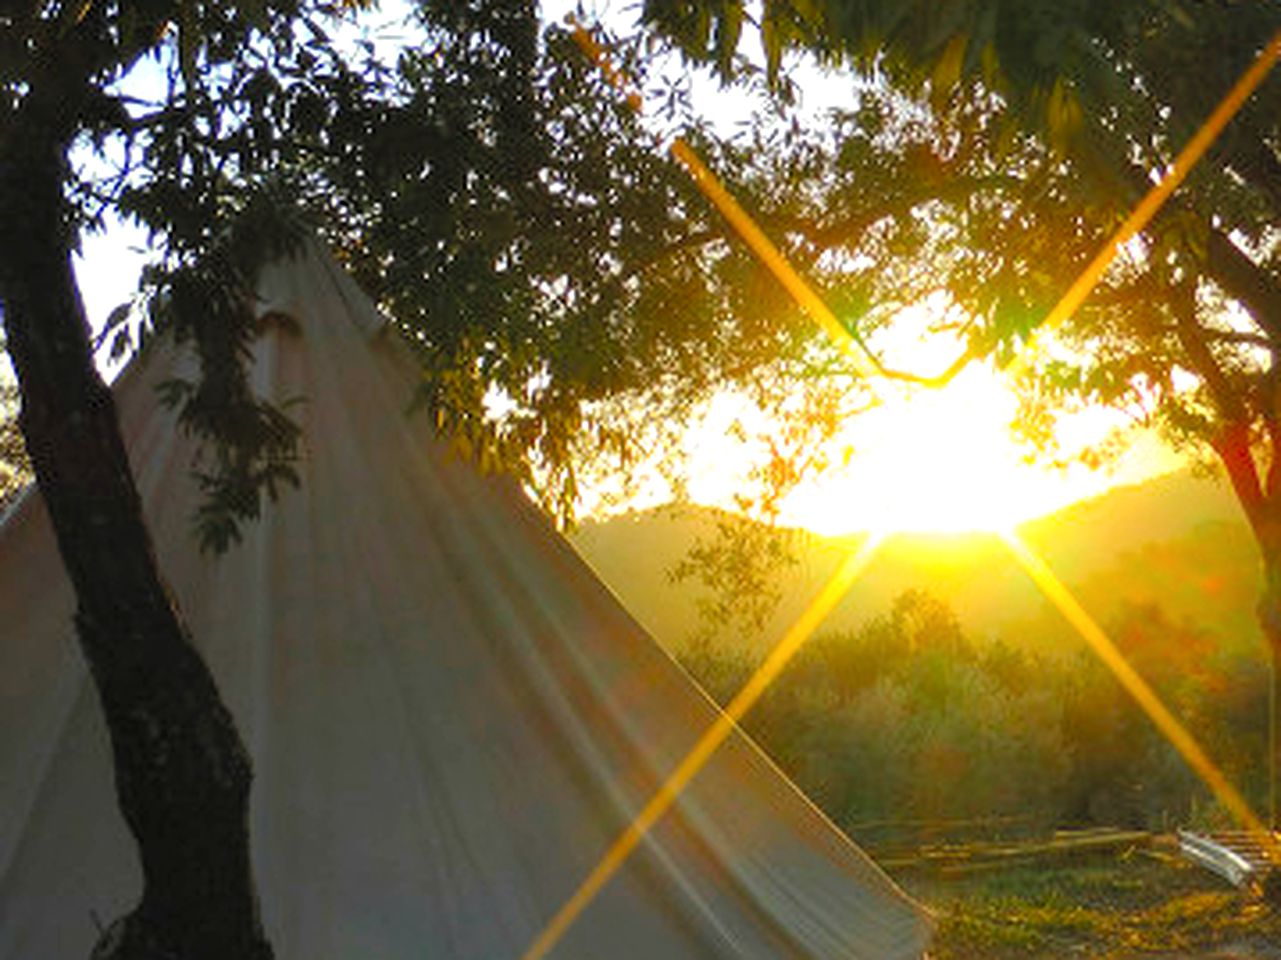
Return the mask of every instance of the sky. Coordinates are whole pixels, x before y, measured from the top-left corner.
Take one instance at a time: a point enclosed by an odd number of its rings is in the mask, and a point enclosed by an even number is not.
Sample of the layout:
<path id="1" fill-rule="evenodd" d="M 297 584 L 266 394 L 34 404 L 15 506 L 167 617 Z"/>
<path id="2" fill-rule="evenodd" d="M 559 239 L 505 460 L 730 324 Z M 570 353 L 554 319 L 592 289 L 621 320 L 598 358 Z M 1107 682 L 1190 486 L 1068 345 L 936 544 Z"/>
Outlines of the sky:
<path id="1" fill-rule="evenodd" d="M 830 460 L 837 465 L 816 481 L 802 486 L 784 504 L 782 521 L 829 534 L 876 528 L 954 531 L 1006 527 L 1101 493 L 1115 484 L 1138 482 L 1180 466 L 1178 458 L 1151 435 L 1141 435 L 1133 447 L 1107 470 L 1090 470 L 1080 463 L 1064 469 L 1028 461 L 1028 451 L 1011 437 L 1009 428 L 1017 403 L 993 371 L 976 365 L 943 390 L 884 388 L 882 406 L 854 418 L 832 444 Z M 690 470 L 689 496 L 697 502 L 728 507 L 743 484 L 751 448 L 728 435 L 731 423 L 748 424 L 752 433 L 770 429 L 740 397 L 717 397 L 702 422 L 690 424 L 685 444 Z M 105 233 L 86 236 L 75 266 L 91 325 L 99 327 L 113 308 L 131 298 L 146 256 L 146 236 L 137 228 L 113 221 Z M 762 106 L 744 94 L 722 91 L 714 81 L 705 78 L 695 83 L 695 106 L 716 119 L 726 134 Z M 853 91 L 849 79 L 812 70 L 800 74 L 803 104 L 817 116 L 832 106 L 847 104 Z M 930 370 L 951 346 L 916 342 L 911 336 L 881 346 L 905 355 L 911 367 Z M 1064 427 L 1080 438 L 1099 440 L 1122 421 L 1118 414 L 1096 409 L 1075 418 Z M 588 24 L 597 18 L 627 26 L 631 4 L 601 2 L 598 10 L 579 15 Z M 671 496 L 663 484 L 649 484 L 635 501 L 614 507 L 644 507 Z M 575 4 L 555 0 L 543 4 L 546 19 L 563 20 Z M 588 489 L 583 505 L 589 515 L 600 500 Z M 380 18 L 395 21 L 398 7 L 385 3 Z"/>

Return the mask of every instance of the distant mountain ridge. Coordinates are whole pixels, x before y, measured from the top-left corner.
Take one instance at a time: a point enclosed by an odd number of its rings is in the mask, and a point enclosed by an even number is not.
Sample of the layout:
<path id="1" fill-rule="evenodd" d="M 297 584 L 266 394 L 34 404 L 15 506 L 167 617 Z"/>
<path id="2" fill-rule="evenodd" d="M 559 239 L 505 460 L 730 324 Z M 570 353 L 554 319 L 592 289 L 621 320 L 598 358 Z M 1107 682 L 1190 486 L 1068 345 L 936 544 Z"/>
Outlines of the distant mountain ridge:
<path id="1" fill-rule="evenodd" d="M 1252 613 L 1261 583 L 1256 553 L 1241 511 L 1225 483 L 1179 471 L 1135 486 L 1121 487 L 1022 526 L 1020 534 L 1104 627 L 1127 605 L 1156 604 L 1177 621 L 1186 621 L 1211 633 L 1227 648 L 1254 652 L 1263 648 Z M 986 534 L 901 534 L 890 538 L 822 630 L 851 630 L 886 612 L 898 593 L 922 587 L 949 604 L 970 636 L 1073 646 L 1079 643 L 1024 573 L 999 538 Z M 601 521 L 586 521 L 572 538 L 578 549 L 640 621 L 665 645 L 678 649 L 697 626 L 697 586 L 672 583 L 668 574 L 695 540 L 712 532 L 718 512 L 704 507 L 680 506 L 620 515 Z M 858 542 L 859 536 L 829 537 L 798 531 L 800 564 L 783 575 L 784 600 L 763 636 L 722 638 L 757 648 L 776 639 Z"/>

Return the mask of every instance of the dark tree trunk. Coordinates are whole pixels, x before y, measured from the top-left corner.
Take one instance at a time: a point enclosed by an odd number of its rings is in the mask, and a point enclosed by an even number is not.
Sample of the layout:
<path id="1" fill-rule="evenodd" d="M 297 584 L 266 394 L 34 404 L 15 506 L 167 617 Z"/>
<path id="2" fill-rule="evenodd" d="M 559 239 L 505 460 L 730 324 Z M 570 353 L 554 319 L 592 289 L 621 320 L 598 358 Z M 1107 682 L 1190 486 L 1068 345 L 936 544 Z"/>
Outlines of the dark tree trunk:
<path id="1" fill-rule="evenodd" d="M 1270 678 L 1267 757 L 1269 778 L 1268 813 L 1268 825 L 1274 831 L 1281 828 L 1278 818 L 1278 773 L 1281 769 L 1281 699 L 1279 685 L 1281 678 L 1281 550 L 1264 551 L 1265 587 L 1257 609 L 1259 624 L 1268 648 L 1271 673 Z"/>
<path id="2" fill-rule="evenodd" d="M 62 191 L 68 135 L 32 105 L 7 132 L 0 146 L 0 302 L 22 400 L 20 424 L 76 599 L 75 623 L 110 733 L 119 806 L 138 844 L 144 879 L 143 897 L 133 912 L 111 926 L 95 950 L 95 958 L 210 960 L 263 960 L 272 956 L 259 922 L 250 866 L 247 817 L 251 772 L 249 758 L 207 668 L 194 647 L 161 580 L 117 422 L 112 395 L 96 373 L 82 308 L 70 264 L 70 237 Z"/>
<path id="3" fill-rule="evenodd" d="M 1269 696 L 1266 757 L 1268 773 L 1268 799 L 1267 822 L 1272 831 L 1281 828 L 1278 791 L 1278 778 L 1281 771 L 1281 630 L 1281 498 L 1275 490 L 1270 492 L 1260 485 L 1247 429 L 1225 431 L 1225 439 L 1216 444 L 1216 449 L 1233 485 L 1234 490 L 1250 524 L 1261 561 L 1264 578 L 1263 590 L 1256 607 L 1256 616 L 1267 647 L 1269 672 Z"/>

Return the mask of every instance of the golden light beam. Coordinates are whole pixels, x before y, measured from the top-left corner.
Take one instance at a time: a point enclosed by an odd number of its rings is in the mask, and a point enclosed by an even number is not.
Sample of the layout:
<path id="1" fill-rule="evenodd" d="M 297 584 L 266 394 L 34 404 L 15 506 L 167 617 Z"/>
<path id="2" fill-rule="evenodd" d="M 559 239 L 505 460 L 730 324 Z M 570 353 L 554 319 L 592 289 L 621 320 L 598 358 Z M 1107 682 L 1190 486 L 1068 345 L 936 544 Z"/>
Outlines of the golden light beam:
<path id="1" fill-rule="evenodd" d="M 1262 839 L 1270 858 L 1275 862 L 1281 862 L 1281 846 L 1244 799 L 1190 733 L 1166 707 L 1154 690 L 1128 662 L 1112 641 L 1049 568 L 1015 533 L 1006 531 L 1000 534 L 1008 548 L 1037 586 L 1098 656 L 1165 737 L 1229 812 L 1235 820 Z"/>
<path id="2" fill-rule="evenodd" d="M 1024 371 L 1033 357 L 1035 343 L 1062 325 L 1082 304 L 1114 260 L 1120 248 L 1144 229 L 1163 204 L 1182 182 L 1228 123 L 1262 82 L 1281 56 L 1281 32 L 1278 32 L 1245 71 L 1178 155 L 1173 164 L 1143 198 L 1109 240 L 1085 268 L 1036 330 L 1034 342 L 1005 368 L 1012 378 Z"/>
<path id="3" fill-rule="evenodd" d="M 647 833 L 672 805 L 681 792 L 703 767 L 788 663 L 847 592 L 851 585 L 866 568 L 883 541 L 883 536 L 873 534 L 869 536 L 842 564 L 730 703 L 716 719 L 620 836 L 614 841 L 595 867 L 522 955 L 523 960 L 540 960 L 552 950 L 575 920 L 625 862 Z"/>
<path id="4" fill-rule="evenodd" d="M 757 257 L 844 354 L 852 360 L 858 373 L 868 381 L 881 373 L 867 350 L 849 332 L 823 300 L 790 264 L 768 237 L 700 159 L 694 150 L 682 139 L 676 138 L 669 148 L 672 155 L 686 168 L 697 186 Z"/>
<path id="5" fill-rule="evenodd" d="M 749 248 L 802 308 L 854 364 L 857 372 L 869 381 L 880 375 L 878 364 L 867 348 L 854 338 L 823 300 L 790 264 L 771 240 L 683 139 L 677 136 L 669 146 L 669 152 L 688 172 L 696 185 Z M 605 51 L 582 25 L 571 19 L 574 39 L 614 87 L 620 91 L 633 111 L 640 112 L 642 103 L 639 93 L 632 88 L 624 75 L 612 65 Z"/>

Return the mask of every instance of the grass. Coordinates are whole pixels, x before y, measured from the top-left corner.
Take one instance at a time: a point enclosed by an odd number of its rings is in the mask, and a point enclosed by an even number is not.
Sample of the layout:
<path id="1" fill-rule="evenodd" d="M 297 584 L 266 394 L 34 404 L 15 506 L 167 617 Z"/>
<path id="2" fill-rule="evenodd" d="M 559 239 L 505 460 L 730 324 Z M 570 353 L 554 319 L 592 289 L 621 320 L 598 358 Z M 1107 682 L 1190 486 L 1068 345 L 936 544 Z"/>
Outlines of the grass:
<path id="1" fill-rule="evenodd" d="M 934 911 L 939 923 L 931 955 L 932 960 L 1046 960 L 1062 958 L 1167 958 L 1217 958 L 1237 960 L 1281 959 L 1281 913 L 1203 870 L 1164 854 L 1133 853 L 1062 865 L 1024 865 L 986 872 L 945 876 L 905 873 L 895 879 Z"/>

